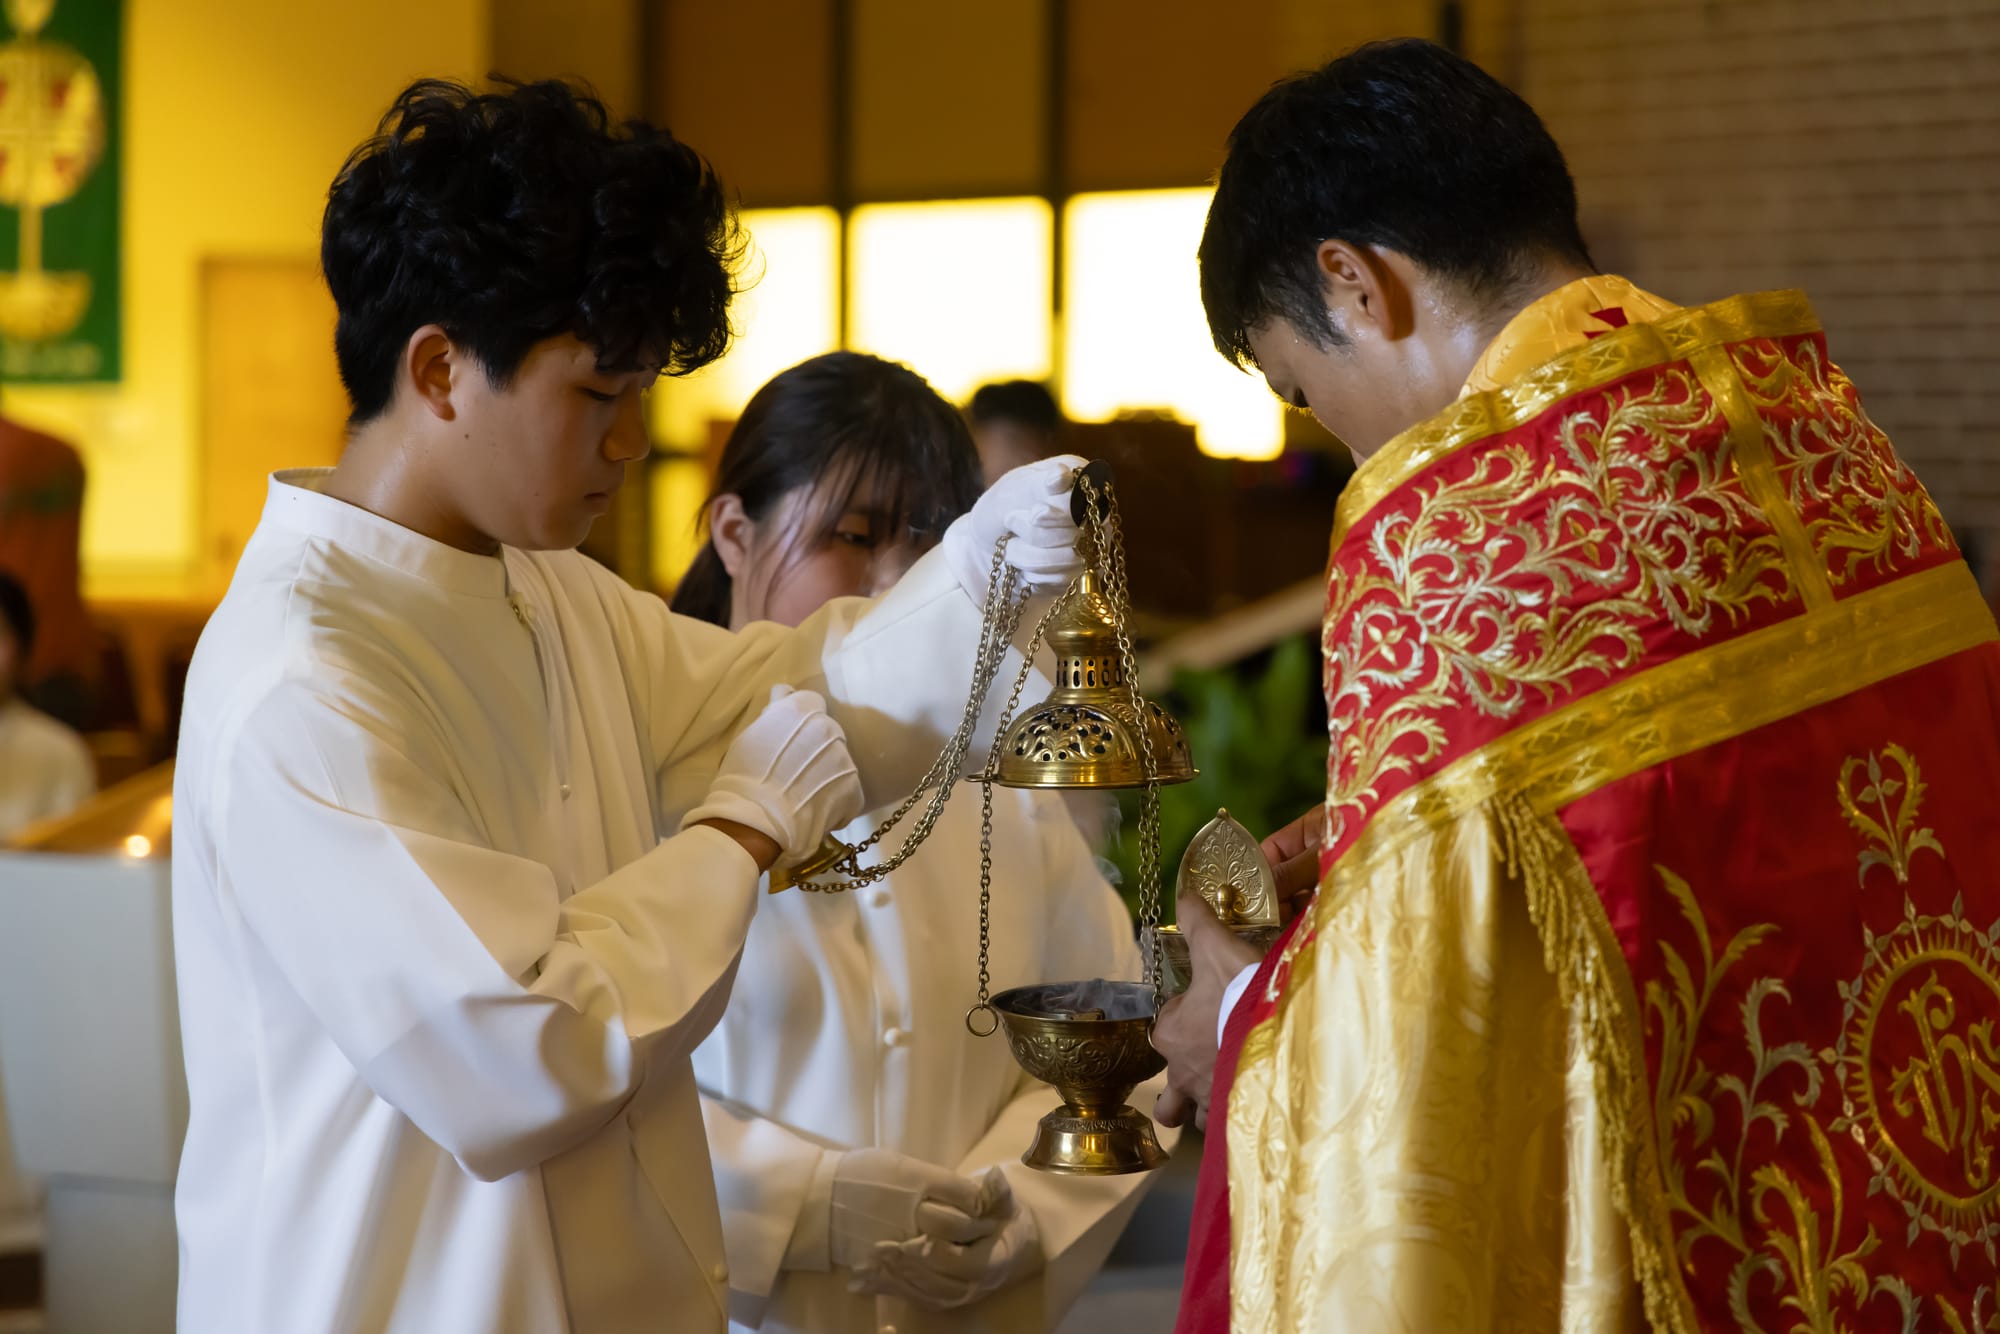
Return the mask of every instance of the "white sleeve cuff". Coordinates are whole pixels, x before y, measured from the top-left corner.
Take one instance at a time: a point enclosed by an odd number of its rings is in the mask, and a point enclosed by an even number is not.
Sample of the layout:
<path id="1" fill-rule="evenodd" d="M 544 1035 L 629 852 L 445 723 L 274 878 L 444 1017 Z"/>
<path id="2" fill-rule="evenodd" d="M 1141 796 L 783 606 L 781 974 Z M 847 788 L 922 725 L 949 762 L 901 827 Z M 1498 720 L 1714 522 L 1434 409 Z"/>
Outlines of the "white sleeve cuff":
<path id="1" fill-rule="evenodd" d="M 1252 964 L 1244 967 L 1226 986 L 1219 1008 L 1217 1024 L 1217 1042 L 1219 1051 L 1229 1021 L 1237 1005 L 1253 979 L 1260 964 Z"/>
<path id="2" fill-rule="evenodd" d="M 826 1150 L 821 1153 L 786 1251 L 783 1264 L 785 1269 L 824 1272 L 830 1269 L 830 1224 L 832 1188 L 840 1151 Z"/>

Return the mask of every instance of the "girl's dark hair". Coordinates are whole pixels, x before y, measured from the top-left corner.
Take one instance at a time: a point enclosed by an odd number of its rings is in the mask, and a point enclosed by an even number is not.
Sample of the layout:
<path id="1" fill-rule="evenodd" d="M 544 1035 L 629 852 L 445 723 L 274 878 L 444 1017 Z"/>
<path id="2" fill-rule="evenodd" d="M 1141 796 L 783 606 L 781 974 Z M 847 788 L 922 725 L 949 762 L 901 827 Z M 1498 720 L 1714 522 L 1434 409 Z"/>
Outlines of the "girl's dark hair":
<path id="1" fill-rule="evenodd" d="M 19 669 L 24 674 L 35 643 L 36 619 L 32 604 L 24 585 L 10 574 L 0 571 L 0 622 L 8 627 L 18 647 Z"/>
<path id="2" fill-rule="evenodd" d="M 727 316 L 743 246 L 725 192 L 705 159 L 664 130 L 633 120 L 615 128 L 604 106 L 585 89 L 557 81 L 511 84 L 488 94 L 442 80 L 423 80 L 402 91 L 371 138 L 350 155 L 330 189 L 322 224 L 321 265 L 336 306 L 335 352 L 357 426 L 381 414 L 391 403 L 402 346 L 415 329 L 435 321 L 478 360 L 496 388 L 508 384 L 534 343 L 569 332 L 596 350 L 600 370 L 614 373 L 658 364 L 669 375 L 683 375 L 720 357 L 731 336 Z"/>
<path id="3" fill-rule="evenodd" d="M 803 487 L 819 488 L 801 547 L 827 540 L 858 490 L 871 489 L 878 516 L 889 531 L 906 530 L 917 541 L 935 541 L 954 518 L 968 510 L 981 492 L 978 457 L 967 426 L 957 409 L 910 368 L 863 353 L 835 352 L 815 357 L 778 374 L 754 394 L 725 443 L 710 496 L 736 495 L 753 523 L 764 520 L 784 497 Z M 729 622 L 733 582 L 710 538 L 674 591 L 674 611 L 724 626 Z"/>

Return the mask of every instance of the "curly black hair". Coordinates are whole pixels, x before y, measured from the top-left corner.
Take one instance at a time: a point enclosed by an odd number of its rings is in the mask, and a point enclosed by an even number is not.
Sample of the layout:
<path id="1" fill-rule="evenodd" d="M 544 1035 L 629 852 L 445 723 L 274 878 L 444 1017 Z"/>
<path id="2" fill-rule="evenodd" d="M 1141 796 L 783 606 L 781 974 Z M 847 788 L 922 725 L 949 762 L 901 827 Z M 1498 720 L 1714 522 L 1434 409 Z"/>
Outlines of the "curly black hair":
<path id="1" fill-rule="evenodd" d="M 1248 331 L 1281 316 L 1322 348 L 1339 341 L 1326 309 L 1316 247 L 1330 237 L 1390 249 L 1455 282 L 1473 298 L 1498 299 L 1547 258 L 1568 259 L 1593 268 L 1578 222 L 1575 188 L 1561 151 L 1529 104 L 1475 65 L 1427 40 L 1401 39 L 1364 45 L 1317 70 L 1276 83 L 1242 118 L 1231 133 L 1199 249 L 1201 294 L 1215 347 L 1245 369 L 1254 363 Z"/>
<path id="2" fill-rule="evenodd" d="M 338 311 L 334 348 L 356 425 L 388 408 L 404 343 L 415 329 L 434 321 L 475 357 L 496 385 L 505 386 L 536 342 L 570 332 L 597 350 L 600 369 L 616 372 L 658 364 L 668 374 L 686 374 L 719 358 L 731 337 L 727 314 L 743 250 L 741 233 L 720 182 L 705 159 L 665 130 L 632 120 L 615 130 L 604 106 L 586 90 L 558 81 L 503 83 L 503 91 L 483 95 L 455 82 L 422 79 L 400 93 L 371 138 L 352 153 L 332 183 L 323 219 L 320 263 Z"/>

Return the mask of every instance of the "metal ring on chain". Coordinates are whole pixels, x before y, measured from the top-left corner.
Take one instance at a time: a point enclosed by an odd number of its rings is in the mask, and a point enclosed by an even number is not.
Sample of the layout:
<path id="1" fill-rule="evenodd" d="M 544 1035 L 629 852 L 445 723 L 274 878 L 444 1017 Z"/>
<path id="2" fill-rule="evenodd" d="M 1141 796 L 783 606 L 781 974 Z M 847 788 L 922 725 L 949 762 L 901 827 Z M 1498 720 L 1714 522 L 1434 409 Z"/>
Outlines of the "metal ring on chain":
<path id="1" fill-rule="evenodd" d="M 990 1004 L 982 1002 L 969 1008 L 965 1016 L 965 1025 L 972 1035 L 982 1038 L 992 1036 L 998 1029 L 1000 1022 L 997 1012 Z M 976 1025 L 974 1017 L 982 1012 L 987 1016 L 988 1024 L 983 1030 Z"/>

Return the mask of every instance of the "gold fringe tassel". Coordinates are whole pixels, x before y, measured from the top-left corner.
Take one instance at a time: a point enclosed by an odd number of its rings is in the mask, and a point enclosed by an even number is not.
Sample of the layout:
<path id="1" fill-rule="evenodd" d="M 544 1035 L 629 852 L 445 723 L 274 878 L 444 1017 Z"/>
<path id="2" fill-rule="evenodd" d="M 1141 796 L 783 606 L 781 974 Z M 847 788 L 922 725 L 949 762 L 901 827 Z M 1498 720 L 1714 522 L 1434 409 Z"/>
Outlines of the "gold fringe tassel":
<path id="1" fill-rule="evenodd" d="M 1564 828 L 1518 796 L 1495 796 L 1488 803 L 1501 834 L 1508 874 L 1522 889 L 1562 1001 L 1583 1032 L 1595 1078 L 1607 1151 L 1615 1172 L 1611 1184 L 1614 1203 L 1627 1222 L 1634 1267 L 1642 1289 L 1646 1318 L 1653 1328 L 1671 1334 L 1692 1334 L 1698 1325 L 1677 1265 L 1648 1093 L 1644 1047 L 1636 991 L 1595 888 Z"/>

